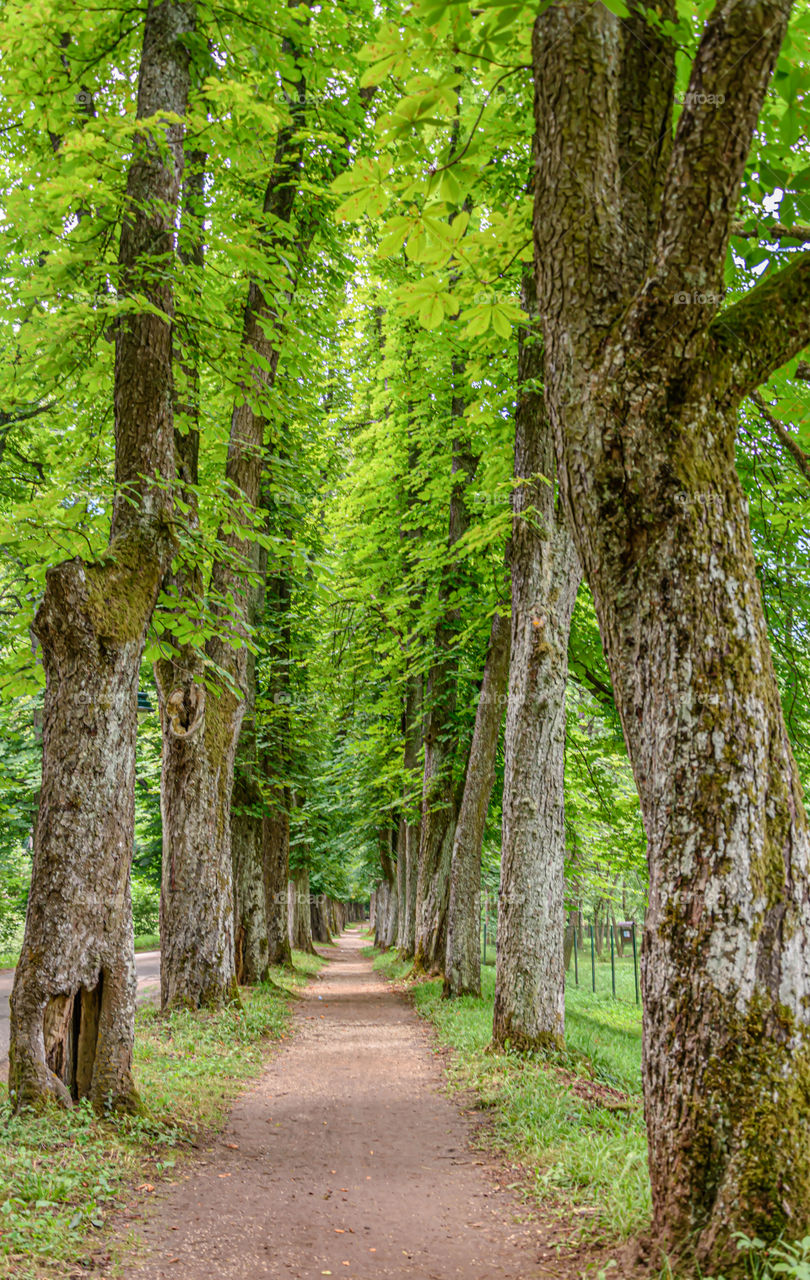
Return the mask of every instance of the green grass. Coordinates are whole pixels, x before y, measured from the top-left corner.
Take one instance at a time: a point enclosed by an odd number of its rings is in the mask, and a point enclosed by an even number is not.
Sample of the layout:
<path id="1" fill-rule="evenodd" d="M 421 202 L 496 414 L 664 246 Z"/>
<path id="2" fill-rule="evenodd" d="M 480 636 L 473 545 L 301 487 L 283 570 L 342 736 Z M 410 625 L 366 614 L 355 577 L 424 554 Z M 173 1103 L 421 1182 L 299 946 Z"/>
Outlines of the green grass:
<path id="1" fill-rule="evenodd" d="M 144 934 L 135 936 L 135 952 L 155 951 L 160 949 L 160 939 L 159 934 Z"/>
<path id="2" fill-rule="evenodd" d="M 416 1010 L 435 1025 L 441 1043 L 453 1050 L 448 1069 L 451 1086 L 476 1092 L 479 1107 L 487 1110 L 492 1121 L 487 1140 L 528 1169 L 532 1193 L 551 1211 L 580 1224 L 568 1235 L 603 1243 L 627 1238 L 645 1227 L 649 1222 L 650 1198 L 641 1096 L 641 1014 L 637 1006 L 612 999 L 608 964 L 606 989 L 594 995 L 590 989 L 569 987 L 566 1000 L 566 1053 L 550 1056 L 489 1053 L 495 978 L 493 967 L 482 969 L 482 999 L 442 1000 L 440 980 L 415 983 L 411 989 Z M 376 956 L 374 966 L 394 981 L 405 977 L 410 966 L 391 953 Z"/>
<path id="3" fill-rule="evenodd" d="M 68 1266 L 106 1266 L 108 1245 L 101 1231 L 110 1215 L 137 1192 L 147 1196 L 158 1179 L 171 1176 L 177 1161 L 195 1144 L 223 1126 L 239 1088 L 260 1071 L 267 1042 L 281 1039 L 289 1032 L 290 1007 L 282 986 L 290 995 L 324 964 L 322 959 L 295 952 L 296 970 L 275 969 L 272 985 L 242 990 L 242 1005 L 213 1012 L 176 1012 L 164 1018 L 149 1004 L 137 1013 L 134 1073 L 148 1116 L 99 1120 L 86 1104 L 66 1112 L 53 1106 L 43 1114 L 11 1118 L 6 1093 L 0 1103 L 0 1279 L 29 1280 L 66 1275 Z"/>

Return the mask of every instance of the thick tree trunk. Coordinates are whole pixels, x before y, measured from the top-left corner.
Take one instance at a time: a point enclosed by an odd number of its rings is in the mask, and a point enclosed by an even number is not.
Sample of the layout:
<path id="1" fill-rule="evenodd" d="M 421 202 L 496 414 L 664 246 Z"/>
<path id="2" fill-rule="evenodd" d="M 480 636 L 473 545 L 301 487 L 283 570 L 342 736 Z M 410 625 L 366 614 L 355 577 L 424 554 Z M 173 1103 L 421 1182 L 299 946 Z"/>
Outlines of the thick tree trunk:
<path id="1" fill-rule="evenodd" d="M 311 923 L 309 872 L 307 867 L 302 867 L 293 872 L 288 887 L 288 912 L 289 942 L 292 949 L 310 953 L 314 953 Z"/>
<path id="2" fill-rule="evenodd" d="M 115 362 L 115 495 L 108 551 L 101 561 L 87 565 L 77 558 L 50 569 L 34 626 L 41 645 L 46 677 L 43 738 L 43 775 L 26 930 L 11 1001 L 10 1086 L 16 1109 L 49 1098 L 89 1097 L 96 1108 L 134 1109 L 138 1104 L 131 1073 L 136 988 L 129 876 L 134 834 L 134 786 L 137 686 L 145 636 L 171 550 L 169 484 L 174 476 L 172 391 L 173 233 L 183 171 L 182 125 L 161 126 L 161 140 L 142 133 L 135 141 L 119 253 L 121 293 L 144 294 L 153 308 L 119 318 Z M 180 118 L 186 112 L 190 63 L 185 39 L 194 26 L 194 6 L 167 1 L 146 11 L 136 114 L 141 121 L 161 111 Z M 167 265 L 154 273 L 154 261 Z"/>
<path id="3" fill-rule="evenodd" d="M 511 654 L 506 728 L 501 871 L 499 894 L 493 1044 L 528 1049 L 561 1042 L 564 1034 L 564 795 L 565 703 L 570 622 L 581 574 L 571 537 L 562 515 L 555 508 L 553 438 L 538 380 L 542 373 L 542 347 L 533 326 L 520 334 L 515 449 L 515 487 L 513 491 Z M 533 280 L 524 281 L 524 301 L 531 318 L 537 314 L 532 294 Z"/>
<path id="4" fill-rule="evenodd" d="M 482 846 L 487 812 L 495 776 L 495 761 L 509 675 L 510 623 L 497 613 L 493 617 L 488 651 L 478 703 L 475 726 L 467 767 L 464 791 L 453 845 L 444 988 L 443 996 L 481 995 L 480 891 Z"/>
<path id="5" fill-rule="evenodd" d="M 666 126 L 672 104 L 674 51 L 652 27 L 644 28 L 652 52 L 632 55 L 648 75 L 616 80 L 627 33 L 603 7 L 580 3 L 552 7 L 535 28 L 537 164 L 535 234 L 546 343 L 546 394 L 558 445 L 562 486 L 591 588 L 641 802 L 648 842 L 650 894 L 643 946 L 644 1084 L 656 1241 L 664 1250 L 695 1254 L 704 1271 L 743 1272 L 732 1233 L 799 1239 L 810 1230 L 810 1150 L 806 1123 L 810 1066 L 810 844 L 798 775 L 789 744 L 772 666 L 745 504 L 734 466 L 735 415 L 740 400 L 808 342 L 808 255 L 797 255 L 718 316 L 729 234 L 752 135 L 787 21 L 789 3 L 718 4 L 706 23 L 670 159 L 647 182 L 634 154 L 653 164 L 658 153 L 621 131 L 622 107 L 638 125 L 640 101 Z M 642 184 L 655 231 L 645 243 L 620 179 L 628 171 Z M 707 303 L 682 305 L 695 289 Z M 706 94 L 725 105 L 706 111 Z"/>

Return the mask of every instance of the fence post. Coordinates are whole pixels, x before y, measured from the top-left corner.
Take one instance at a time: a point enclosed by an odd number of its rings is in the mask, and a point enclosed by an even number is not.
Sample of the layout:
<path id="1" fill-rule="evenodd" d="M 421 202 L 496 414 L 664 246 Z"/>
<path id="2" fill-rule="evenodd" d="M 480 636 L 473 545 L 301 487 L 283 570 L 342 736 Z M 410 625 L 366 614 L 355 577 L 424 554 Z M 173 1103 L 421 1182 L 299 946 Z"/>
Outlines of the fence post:
<path id="1" fill-rule="evenodd" d="M 591 956 L 592 978 L 592 989 L 595 994 L 596 990 L 595 977 L 595 960 L 594 937 L 594 927 L 592 922 L 590 928 Z"/>
<path id="2" fill-rule="evenodd" d="M 633 957 L 634 967 L 635 993 L 635 1001 L 638 1006 L 639 1003 L 639 984 L 637 960 L 637 951 L 636 928 L 635 920 L 633 921 L 632 928 Z"/>
<path id="3" fill-rule="evenodd" d="M 611 974 L 612 984 L 612 993 L 614 1000 L 616 996 L 615 959 L 614 952 L 614 928 L 612 922 L 609 923 L 610 941 Z"/>
<path id="4" fill-rule="evenodd" d="M 484 898 L 484 908 L 483 931 L 483 963 L 486 964 L 487 942 L 487 917 L 488 913 L 487 909 L 488 903 L 488 893 L 485 889 Z"/>
<path id="5" fill-rule="evenodd" d="M 577 932 L 576 925 L 574 925 L 573 940 L 574 965 L 575 967 L 575 985 L 578 986 L 578 967 L 577 944 Z"/>

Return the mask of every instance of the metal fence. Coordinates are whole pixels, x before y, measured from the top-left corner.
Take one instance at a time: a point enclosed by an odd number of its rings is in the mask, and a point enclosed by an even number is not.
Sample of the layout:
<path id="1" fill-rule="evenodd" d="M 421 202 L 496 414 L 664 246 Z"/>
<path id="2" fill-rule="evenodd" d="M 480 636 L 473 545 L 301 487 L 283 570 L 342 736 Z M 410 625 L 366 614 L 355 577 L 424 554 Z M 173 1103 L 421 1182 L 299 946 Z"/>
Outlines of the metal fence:
<path id="1" fill-rule="evenodd" d="M 623 921 L 616 924 L 570 923 L 566 926 L 565 939 L 566 972 L 570 971 L 571 962 L 573 958 L 574 986 L 580 986 L 580 970 L 584 961 L 587 970 L 582 980 L 585 986 L 589 976 L 593 993 L 598 992 L 597 973 L 602 966 L 602 951 L 609 949 L 612 996 L 617 997 L 617 966 L 626 967 L 632 954 L 634 999 L 636 1004 L 640 1003 L 638 956 L 638 929 L 635 921 Z M 625 950 L 628 958 L 625 962 Z"/>
<path id="2" fill-rule="evenodd" d="M 641 928 L 635 921 L 607 922 L 590 922 L 580 919 L 579 923 L 569 922 L 566 926 L 564 938 L 564 957 L 567 983 L 572 979 L 576 987 L 590 985 L 594 993 L 606 990 L 608 959 L 610 970 L 610 991 L 617 1000 L 634 999 L 636 1005 L 640 1005 L 639 970 L 639 951 Z M 497 904 L 484 893 L 482 905 L 481 941 L 484 964 L 494 963 L 487 956 L 496 943 L 497 911 L 491 910 Z M 632 961 L 632 987 L 629 980 L 629 970 Z M 617 989 L 617 976 L 621 988 L 628 988 L 626 992 Z"/>

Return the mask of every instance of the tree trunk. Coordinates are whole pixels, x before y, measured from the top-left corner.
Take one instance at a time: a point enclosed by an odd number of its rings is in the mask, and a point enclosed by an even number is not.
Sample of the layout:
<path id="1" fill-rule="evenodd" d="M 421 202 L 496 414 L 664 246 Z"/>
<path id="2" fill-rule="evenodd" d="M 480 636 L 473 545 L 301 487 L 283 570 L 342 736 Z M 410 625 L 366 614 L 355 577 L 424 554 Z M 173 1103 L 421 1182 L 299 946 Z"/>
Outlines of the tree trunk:
<path id="1" fill-rule="evenodd" d="M 414 816 L 417 800 L 413 792 L 422 750 L 422 675 L 409 677 L 406 686 L 404 721 L 404 764 L 405 780 L 403 797 L 404 829 L 399 848 L 399 857 L 403 864 L 404 891 L 400 903 L 402 922 L 400 951 L 403 958 L 410 958 L 414 955 L 418 869 L 421 819 L 418 813 Z"/>
<path id="2" fill-rule="evenodd" d="M 480 886 L 482 846 L 487 812 L 495 777 L 495 763 L 509 674 L 510 623 L 497 613 L 493 617 L 488 651 L 478 703 L 475 727 L 468 761 L 464 791 L 452 854 L 445 974 L 443 993 L 445 997 L 481 994 Z"/>
<path id="3" fill-rule="evenodd" d="M 533 326 L 520 334 L 515 449 L 515 476 L 520 482 L 513 491 L 512 572 L 512 638 L 506 725 L 502 852 L 499 898 L 493 1044 L 528 1049 L 562 1042 L 564 1034 L 564 794 L 565 702 L 570 621 L 581 575 L 569 530 L 555 507 L 553 441 L 541 391 L 535 387 L 542 369 L 542 349 Z M 529 285 L 524 281 L 524 298 L 530 317 L 537 315 Z"/>
<path id="4" fill-rule="evenodd" d="M 311 927 L 313 938 L 316 942 L 328 944 L 332 941 L 331 933 L 329 927 L 326 907 L 327 903 L 325 894 L 311 896 Z"/>
<path id="5" fill-rule="evenodd" d="M 51 568 L 34 624 L 46 672 L 42 783 L 26 929 L 11 1001 L 10 1082 L 15 1108 L 40 1104 L 47 1098 L 89 1097 L 96 1108 L 133 1109 L 139 1105 L 131 1074 L 136 988 L 129 875 L 134 836 L 134 788 L 137 688 L 146 632 L 171 552 L 169 486 L 174 476 L 172 390 L 173 235 L 183 170 L 182 124 L 161 125 L 161 140 L 144 133 L 135 139 L 119 251 L 119 292 L 144 296 L 152 306 L 118 319 L 114 376 L 115 494 L 108 551 L 101 561 L 85 565 L 78 557 Z M 194 27 L 194 7 L 167 1 L 146 11 L 136 114 L 142 120 L 161 112 L 184 116 L 190 81 L 186 38 Z M 167 270 L 154 273 L 154 261 L 166 262 Z"/>
<path id="6" fill-rule="evenodd" d="M 241 385 L 232 412 L 225 476 L 226 484 L 240 497 L 231 518 L 220 525 L 209 594 L 221 630 L 206 645 L 206 655 L 217 674 L 217 691 L 207 694 L 202 685 L 176 690 L 180 705 L 188 704 L 190 691 L 202 706 L 202 728 L 192 755 L 164 764 L 164 882 L 161 901 L 161 983 L 163 1007 L 221 1003 L 237 995 L 234 938 L 234 897 L 231 812 L 236 752 L 250 690 L 252 658 L 246 646 L 255 605 L 255 590 L 249 575 L 255 560 L 255 545 L 242 513 L 258 511 L 265 440 L 265 421 L 256 402 L 274 385 L 278 366 L 280 321 L 277 308 L 267 301 L 271 291 L 266 281 L 251 280 L 243 319 Z M 290 961 L 286 918 L 288 823 L 283 814 L 276 824 L 276 804 L 262 822 L 262 876 L 267 927 L 267 961 L 272 964 Z M 290 223 L 300 162 L 300 144 L 293 124 L 279 130 L 273 168 L 265 193 L 262 212 L 270 229 L 263 246 L 269 260 L 286 255 L 288 239 L 276 235 L 276 223 Z M 255 845 L 259 832 L 241 833 L 237 853 L 243 889 L 240 904 L 242 956 L 251 955 L 251 967 L 262 964 L 260 885 L 255 880 Z M 301 93 L 293 102 L 293 116 L 299 118 L 305 101 L 302 79 L 298 82 Z M 288 41 L 284 51 L 295 54 Z"/>
<path id="7" fill-rule="evenodd" d="M 266 979 L 269 958 L 267 914 L 264 887 L 263 856 L 263 800 L 259 774 L 261 755 L 258 744 L 256 702 L 256 656 L 249 651 L 246 664 L 245 711 L 236 754 L 231 810 L 231 845 L 234 897 L 234 942 L 236 979 L 239 984 L 253 985 Z M 257 547 L 254 553 L 259 584 L 254 589 L 249 623 L 254 630 L 260 623 L 264 600 L 264 578 L 266 573 L 267 553 Z"/>
<path id="8" fill-rule="evenodd" d="M 633 45 L 634 75 L 616 79 L 628 35 L 604 7 L 579 2 L 550 8 L 535 27 L 537 161 L 535 235 L 545 332 L 547 400 L 556 435 L 563 491 L 593 595 L 647 831 L 650 887 L 642 955 L 644 1010 L 644 1084 L 656 1244 L 669 1252 L 695 1255 L 704 1271 L 743 1272 L 733 1233 L 799 1239 L 810 1230 L 810 1152 L 805 1123 L 810 1075 L 810 844 L 799 779 L 786 732 L 771 660 L 744 498 L 733 462 L 738 402 L 809 341 L 807 277 L 810 255 L 795 255 L 783 270 L 769 274 L 717 317 L 730 231 L 750 144 L 791 8 L 786 2 L 716 5 L 705 26 L 673 146 L 668 141 L 675 52 L 656 28 L 644 26 L 649 52 Z M 647 234 L 621 184 L 629 171 L 653 226 Z M 648 116 L 656 122 L 646 146 L 622 121 L 641 127 Z"/>
<path id="9" fill-rule="evenodd" d="M 452 651 L 455 630 L 458 623 L 458 611 L 446 608 L 452 589 L 457 586 L 459 563 L 450 559 L 444 573 L 439 595 L 447 613 L 438 623 L 435 638 L 436 658 L 429 671 L 426 692 L 427 713 L 425 729 L 424 770 L 418 868 L 414 959 L 415 969 L 430 973 L 442 973 L 445 961 L 451 861 L 457 814 L 456 782 L 454 777 L 455 747 L 452 723 L 456 705 L 457 657 Z M 477 467 L 477 460 L 471 452 L 468 441 L 458 438 L 453 441 L 452 472 L 455 478 L 451 494 L 448 539 L 449 553 L 469 527 L 469 515 L 466 503 L 466 489 Z M 458 389 L 463 372 L 461 365 L 454 358 L 453 369 L 455 387 L 452 405 L 452 417 L 456 422 L 463 417 L 463 400 Z"/>
<path id="10" fill-rule="evenodd" d="M 375 920 L 375 946 L 384 949 L 389 949 L 395 945 L 397 934 L 398 910 L 397 887 L 397 869 L 392 850 L 392 833 L 390 827 L 379 832 L 379 854 L 383 877 L 377 888 Z"/>
<path id="11" fill-rule="evenodd" d="M 408 822 L 404 813 L 399 822 L 397 840 L 398 855 L 396 869 L 397 924 L 395 945 L 401 956 L 405 950 L 405 933 L 407 918 L 406 904 L 407 892 L 407 865 L 406 861 L 407 831 Z"/>
<path id="12" fill-rule="evenodd" d="M 307 867 L 302 867 L 293 872 L 288 887 L 288 908 L 289 942 L 291 949 L 314 954 L 315 950 L 312 936 L 310 902 L 309 872 Z"/>

